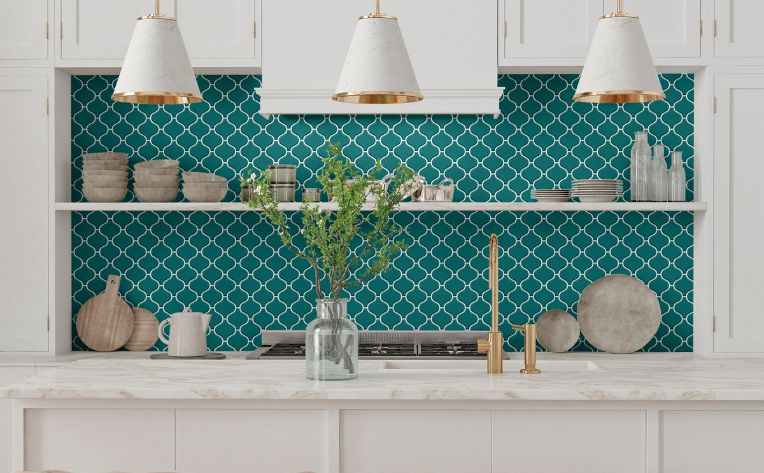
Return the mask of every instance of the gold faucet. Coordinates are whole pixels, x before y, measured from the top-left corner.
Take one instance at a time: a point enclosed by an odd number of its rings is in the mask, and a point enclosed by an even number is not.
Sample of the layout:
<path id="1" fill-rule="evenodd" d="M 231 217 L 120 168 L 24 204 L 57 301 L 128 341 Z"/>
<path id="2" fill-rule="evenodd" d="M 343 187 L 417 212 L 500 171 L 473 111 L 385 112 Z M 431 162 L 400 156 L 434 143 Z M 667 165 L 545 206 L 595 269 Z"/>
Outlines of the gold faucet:
<path id="1" fill-rule="evenodd" d="M 492 323 L 487 339 L 478 340 L 478 352 L 487 354 L 487 373 L 492 374 L 499 374 L 503 372 L 503 335 L 499 328 L 498 299 L 498 235 L 492 234 L 490 238 L 489 257 L 489 286 L 491 290 L 491 301 Z M 536 325 L 529 323 L 524 325 L 512 325 L 513 329 L 523 332 L 525 336 L 524 345 L 524 357 L 525 367 L 519 371 L 524 374 L 537 374 L 541 372 L 536 366 Z"/>

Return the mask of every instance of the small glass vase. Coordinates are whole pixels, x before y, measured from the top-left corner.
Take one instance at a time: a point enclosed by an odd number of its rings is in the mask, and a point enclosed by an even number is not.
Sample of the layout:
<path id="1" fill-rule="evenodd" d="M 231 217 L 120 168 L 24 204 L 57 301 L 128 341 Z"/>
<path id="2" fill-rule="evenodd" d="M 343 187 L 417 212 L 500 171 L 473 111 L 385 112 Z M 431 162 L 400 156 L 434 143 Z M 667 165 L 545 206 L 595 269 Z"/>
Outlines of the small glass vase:
<path id="1" fill-rule="evenodd" d="M 318 318 L 310 323 L 306 330 L 306 378 L 314 380 L 347 380 L 357 378 L 358 374 L 358 347 L 359 339 L 357 326 L 347 316 L 347 299 L 319 299 L 317 303 Z"/>

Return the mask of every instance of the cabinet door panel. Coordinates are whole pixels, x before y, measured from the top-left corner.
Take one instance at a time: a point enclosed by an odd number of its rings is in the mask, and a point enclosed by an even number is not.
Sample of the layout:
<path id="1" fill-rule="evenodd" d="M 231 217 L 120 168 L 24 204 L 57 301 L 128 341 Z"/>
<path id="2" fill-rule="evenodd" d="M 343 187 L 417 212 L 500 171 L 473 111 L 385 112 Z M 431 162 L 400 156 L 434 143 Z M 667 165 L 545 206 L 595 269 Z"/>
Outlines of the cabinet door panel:
<path id="1" fill-rule="evenodd" d="M 137 19 L 154 11 L 154 2 L 150 0 L 62 0 L 62 36 L 61 55 L 63 60 L 80 59 L 107 60 L 123 60 Z M 161 5 L 163 14 L 175 15 L 175 1 L 165 1 Z"/>
<path id="2" fill-rule="evenodd" d="M 646 440 L 645 436 L 646 416 L 644 411 L 494 411 L 493 416 L 493 473 L 513 473 L 517 472 L 556 473 L 571 471 L 593 473 L 645 473 Z"/>
<path id="3" fill-rule="evenodd" d="M 761 447 L 764 442 L 764 411 L 668 411 L 662 413 L 661 428 L 662 472 L 723 473 L 748 473 L 759 469 L 764 463 L 764 451 Z"/>
<path id="4" fill-rule="evenodd" d="M 161 471 L 175 471 L 175 434 L 174 411 L 170 409 L 31 409 L 26 411 L 25 426 L 25 441 L 26 469 L 34 471 L 61 470 L 83 473 L 101 473 L 111 471 L 133 471 L 138 472 Z"/>
<path id="5" fill-rule="evenodd" d="M 12 405 L 13 401 L 10 399 L 0 399 L 0 471 L 5 472 L 9 472 L 13 471 L 13 415 Z M 35 375 L 35 366 L 30 366 L 26 367 L 0 367 L 0 388 L 17 382 Z"/>
<path id="6" fill-rule="evenodd" d="M 720 74 L 715 77 L 715 94 L 717 101 L 717 113 L 715 117 L 714 195 L 714 311 L 716 318 L 716 330 L 714 336 L 714 350 L 722 352 L 764 352 L 764 313 L 761 302 L 761 291 L 764 286 L 764 247 L 760 238 L 763 233 L 764 210 L 757 192 L 764 169 L 764 162 L 761 158 L 761 111 L 764 107 L 764 74 Z"/>
<path id="7" fill-rule="evenodd" d="M 653 56 L 661 58 L 700 57 L 700 22 L 701 0 L 633 0 L 624 2 L 624 9 L 628 12 L 639 16 L 646 37 Z M 616 0 L 606 0 L 605 9 L 606 14 L 616 10 Z"/>
<path id="8" fill-rule="evenodd" d="M 214 4 L 206 0 L 177 0 L 177 17 L 189 55 L 193 59 L 255 59 L 255 9 L 256 5 L 254 0 L 216 0 Z"/>
<path id="9" fill-rule="evenodd" d="M 46 59 L 48 54 L 46 28 L 48 20 L 48 0 L 0 0 L 0 9 L 3 13 L 0 17 L 0 59 L 9 60 L 25 60 Z"/>
<path id="10" fill-rule="evenodd" d="M 327 471 L 329 446 L 327 440 L 328 416 L 324 410 L 178 410 L 176 414 L 177 449 L 177 471 L 185 473 L 208 473 L 212 472 L 243 473 L 307 472 L 323 473 Z"/>
<path id="11" fill-rule="evenodd" d="M 511 58 L 556 57 L 561 58 L 584 58 L 596 28 L 596 24 L 603 12 L 603 0 L 504 0 L 506 28 L 504 43 L 504 57 Z"/>
<path id="12" fill-rule="evenodd" d="M 760 0 L 715 0 L 715 17 L 717 24 L 717 32 L 715 40 L 715 57 L 764 57 L 764 29 L 762 25 L 764 21 L 764 3 Z"/>
<path id="13" fill-rule="evenodd" d="M 48 309 L 48 120 L 46 113 L 47 77 L 38 75 L 20 76 L 0 75 L 0 141 L 3 145 L 3 184 L 0 188 L 0 202 L 4 203 L 2 211 L 3 230 L 0 234 L 0 245 L 4 250 L 0 275 L 0 346 L 0 351 L 48 351 L 47 317 Z"/>
<path id="14" fill-rule="evenodd" d="M 386 410 L 382 411 L 369 410 L 343 411 L 341 425 L 341 463 L 343 473 L 401 473 L 424 472 L 451 473 L 489 473 L 491 469 L 491 413 L 486 411 L 472 411 L 444 410 L 424 411 Z"/>

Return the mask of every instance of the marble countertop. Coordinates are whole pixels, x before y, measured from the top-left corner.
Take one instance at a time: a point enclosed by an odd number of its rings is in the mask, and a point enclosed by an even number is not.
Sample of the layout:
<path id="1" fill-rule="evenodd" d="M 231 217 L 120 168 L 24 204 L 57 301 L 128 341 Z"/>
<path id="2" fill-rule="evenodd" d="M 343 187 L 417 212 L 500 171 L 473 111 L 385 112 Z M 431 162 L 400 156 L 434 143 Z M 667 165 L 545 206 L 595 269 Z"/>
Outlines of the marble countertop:
<path id="1" fill-rule="evenodd" d="M 305 379 L 303 361 L 244 360 L 242 354 L 236 354 L 223 361 L 149 360 L 144 356 L 117 356 L 80 359 L 0 390 L 0 397 L 23 399 L 113 399 L 182 400 L 216 399 L 229 400 L 303 400 L 307 399 L 346 400 L 484 400 L 497 401 L 520 400 L 727 400 L 764 401 L 764 357 L 706 357 L 690 354 L 644 354 L 618 355 L 579 353 L 555 355 L 541 353 L 539 357 L 539 367 L 556 360 L 594 363 L 598 369 L 559 371 L 551 368 L 538 375 L 526 376 L 514 371 L 498 375 L 488 375 L 483 371 L 484 363 L 478 359 L 472 369 L 448 370 L 422 370 L 386 369 L 383 361 L 361 361 L 359 379 L 340 382 L 318 382 Z M 512 359 L 520 359 L 519 354 L 509 354 Z"/>

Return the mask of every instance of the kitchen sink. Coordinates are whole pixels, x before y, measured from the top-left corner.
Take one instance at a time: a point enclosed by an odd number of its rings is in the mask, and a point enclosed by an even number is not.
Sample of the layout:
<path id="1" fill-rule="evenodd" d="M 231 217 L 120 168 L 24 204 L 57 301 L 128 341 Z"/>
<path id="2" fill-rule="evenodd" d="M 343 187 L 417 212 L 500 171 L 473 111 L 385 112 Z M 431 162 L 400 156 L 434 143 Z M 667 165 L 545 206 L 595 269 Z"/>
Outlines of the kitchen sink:
<path id="1" fill-rule="evenodd" d="M 415 372 L 444 372 L 448 371 L 461 372 L 484 372 L 486 368 L 486 360 L 387 360 L 381 363 L 380 371 Z M 536 366 L 543 372 L 586 371 L 597 371 L 601 370 L 597 364 L 587 360 L 537 360 Z M 522 359 L 504 360 L 503 367 L 505 373 L 517 372 L 525 366 Z"/>

